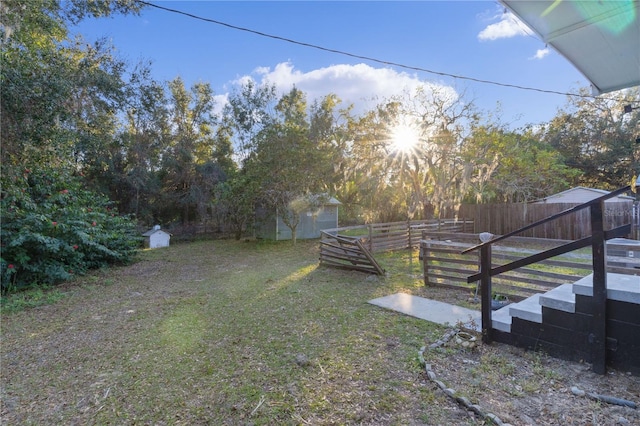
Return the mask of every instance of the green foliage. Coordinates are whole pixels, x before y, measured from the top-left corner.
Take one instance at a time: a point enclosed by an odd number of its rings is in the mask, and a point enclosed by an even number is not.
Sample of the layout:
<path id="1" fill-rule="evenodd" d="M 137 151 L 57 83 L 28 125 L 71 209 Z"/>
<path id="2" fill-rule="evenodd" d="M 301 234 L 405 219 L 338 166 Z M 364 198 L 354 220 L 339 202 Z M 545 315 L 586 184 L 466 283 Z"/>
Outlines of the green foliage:
<path id="1" fill-rule="evenodd" d="M 188 91 L 179 77 L 169 83 L 170 95 L 169 99 L 170 109 L 169 118 L 173 129 L 167 138 L 160 176 L 162 181 L 162 200 L 167 208 L 173 210 L 173 215 L 164 217 L 174 220 L 179 218 L 183 224 L 191 222 L 196 218 L 205 219 L 213 196 L 215 186 L 223 178 L 223 170 L 214 160 L 214 150 L 217 140 L 214 133 L 216 118 L 212 113 L 214 103 L 213 92 L 208 84 L 198 82 Z"/>
<path id="2" fill-rule="evenodd" d="M 224 111 L 224 119 L 228 126 L 235 135 L 236 145 L 236 153 L 239 157 L 240 161 L 244 161 L 252 155 L 256 148 L 254 139 L 257 135 L 271 119 L 268 110 L 276 99 L 275 86 L 265 85 L 256 85 L 253 81 L 249 80 L 238 90 L 230 94 L 228 101 Z"/>
<path id="3" fill-rule="evenodd" d="M 8 294 L 4 294 L 0 296 L 0 305 L 2 312 L 6 314 L 16 312 L 35 307 L 53 304 L 65 297 L 65 294 L 57 289 L 52 289 L 45 287 L 39 287 L 35 288 Z"/>
<path id="4" fill-rule="evenodd" d="M 305 93 L 294 87 L 280 96 L 273 85 L 248 80 L 231 93 L 223 109 L 215 108 L 215 95 L 206 81 L 188 88 L 179 77 L 168 83 L 154 80 L 149 63 L 143 62 L 132 69 L 115 56 L 116 49 L 103 40 L 89 46 L 81 37 L 70 39 L 69 26 L 89 17 L 99 18 L 119 13 L 138 13 L 143 5 L 135 0 L 6 0 L 0 6 L 0 102 L 0 158 L 3 170 L 3 235 L 13 235 L 12 260 L 2 268 L 3 287 L 42 281 L 55 282 L 105 262 L 120 261 L 118 252 L 127 252 L 128 219 L 120 225 L 106 212 L 107 200 L 79 188 L 106 195 L 120 211 L 128 213 L 144 224 L 198 223 L 240 237 L 252 224 L 256 202 L 278 209 L 295 237 L 300 211 L 311 194 L 328 194 L 341 200 L 340 222 L 350 224 L 392 221 L 454 215 L 462 202 L 522 202 L 541 197 L 577 184 L 608 188 L 628 183 L 631 174 L 640 170 L 639 149 L 632 143 L 638 136 L 640 109 L 622 115 L 623 106 L 638 103 L 638 89 L 630 89 L 602 98 L 575 97 L 546 127 L 511 130 L 476 111 L 474 104 L 449 88 L 437 89 L 427 84 L 380 101 L 379 106 L 356 117 L 333 93 L 309 102 Z M 48 183 L 36 182 L 34 175 L 22 173 L 26 163 L 34 170 L 75 170 L 79 175 L 72 185 L 61 177 Z M 400 148 L 393 143 L 401 130 L 411 130 L 413 143 Z M 92 207 L 94 216 L 102 211 L 106 218 L 81 215 L 81 201 Z M 47 185 L 61 186 L 40 200 Z M 83 249 L 74 249 L 75 241 L 84 241 Z M 37 269 L 44 271 L 41 277 L 34 278 Z"/>
<path id="5" fill-rule="evenodd" d="M 605 97 L 592 99 L 575 97 L 569 99 L 567 105 L 543 130 L 543 140 L 561 154 L 566 165 L 581 171 L 581 176 L 574 182 L 577 184 L 605 189 L 614 189 L 628 184 L 632 176 L 640 171 L 640 151 L 635 141 L 640 135 L 640 110 L 634 109 L 624 114 L 624 106 L 640 103 L 640 91 L 636 88 L 612 93 Z M 582 93 L 589 93 L 583 88 Z"/>
<path id="6" fill-rule="evenodd" d="M 0 50 L 2 65 L 0 76 L 2 188 L 0 200 L 2 251 L 0 261 L 1 288 L 3 293 L 30 286 L 50 285 L 66 280 L 91 268 L 130 261 L 138 245 L 132 221 L 119 215 L 106 198 L 83 188 L 94 183 L 79 174 L 73 175 L 70 171 L 106 171 L 117 156 L 112 139 L 117 122 L 116 113 L 123 100 L 123 81 L 124 64 L 113 57 L 111 48 L 100 42 L 93 46 L 68 38 L 68 24 L 91 16 L 100 17 L 116 13 L 136 13 L 141 5 L 133 0 L 66 1 L 48 0 L 19 1 L 11 0 L 2 3 L 0 34 L 3 40 Z"/>
<path id="7" fill-rule="evenodd" d="M 76 22 L 88 16 L 104 16 L 113 13 L 136 12 L 141 6 L 132 0 L 73 0 L 69 1 L 43 0 L 22 1 L 8 0 L 0 5 L 0 37 L 3 41 L 0 48 L 2 66 L 0 77 L 2 112 L 0 119 L 2 134 L 2 163 L 24 164 L 26 158 L 53 164 L 71 160 L 74 150 L 74 144 L 91 137 L 91 133 L 103 133 L 109 129 L 111 115 L 118 99 L 122 64 L 114 60 L 109 50 L 101 43 L 88 47 L 85 42 L 68 40 L 68 21 Z"/>
<path id="8" fill-rule="evenodd" d="M 309 195 L 317 195 L 322 187 L 322 158 L 316 144 L 309 137 L 310 124 L 307 115 L 306 95 L 294 87 L 291 91 L 282 96 L 275 107 L 276 114 L 257 136 L 257 146 L 253 156 L 245 163 L 250 169 L 249 176 L 260 184 L 260 201 L 272 211 L 277 211 L 286 226 L 291 229 L 293 242 L 296 243 L 296 229 L 300 221 L 301 210 L 296 208 L 292 203 L 298 206 L 310 200 Z"/>
<path id="9" fill-rule="evenodd" d="M 132 260 L 140 243 L 140 237 L 136 236 L 135 226 L 129 218 L 120 216 L 107 199 L 82 188 L 79 180 L 58 170 L 51 169 L 34 171 L 25 167 L 21 175 L 3 176 L 2 184 L 3 190 L 0 203 L 2 251 L 0 266 L 3 293 L 31 286 L 53 285 L 89 270 L 117 263 L 127 263 Z"/>
<path id="10" fill-rule="evenodd" d="M 257 196 L 257 189 L 256 184 L 249 179 L 246 174 L 241 171 L 237 171 L 230 174 L 227 180 L 219 183 L 216 189 L 216 199 L 218 209 L 231 229 L 236 240 L 240 239 L 253 219 L 255 214 L 255 208 Z"/>
<path id="11" fill-rule="evenodd" d="M 472 158 L 476 158 L 476 164 L 470 176 L 471 182 L 467 195 L 467 202 L 504 202 L 509 203 L 526 202 L 544 197 L 567 188 L 580 172 L 567 166 L 558 151 L 541 140 L 541 135 L 528 129 L 517 132 L 507 130 L 495 125 L 481 125 L 472 128 L 472 141 L 466 154 Z"/>

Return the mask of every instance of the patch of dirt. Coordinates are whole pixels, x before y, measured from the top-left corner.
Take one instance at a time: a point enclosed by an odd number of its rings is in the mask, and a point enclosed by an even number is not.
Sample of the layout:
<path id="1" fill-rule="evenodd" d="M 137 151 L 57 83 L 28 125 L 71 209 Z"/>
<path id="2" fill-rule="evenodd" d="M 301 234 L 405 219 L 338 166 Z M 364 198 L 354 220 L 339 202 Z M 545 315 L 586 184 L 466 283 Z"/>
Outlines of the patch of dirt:
<path id="1" fill-rule="evenodd" d="M 125 276 L 144 277 L 153 277 L 158 275 L 166 261 L 155 260 L 157 261 L 140 261 L 128 266 L 127 268 L 122 268 L 120 273 Z"/>
<path id="2" fill-rule="evenodd" d="M 471 350 L 459 348 L 433 349 L 425 353 L 425 359 L 431 366 L 436 378 L 483 408 L 485 412 L 493 413 L 504 422 L 514 425 L 618 425 L 627 424 L 640 425 L 640 409 L 607 403 L 572 394 L 572 386 L 586 392 L 615 397 L 640 404 L 640 379 L 627 373 L 611 370 L 605 375 L 599 375 L 592 372 L 589 365 L 570 362 L 500 344 L 480 345 Z"/>
<path id="3" fill-rule="evenodd" d="M 593 373 L 589 364 L 566 361 L 538 352 L 528 351 L 508 345 L 496 343 L 484 345 L 477 334 L 477 346 L 470 349 L 461 347 L 452 340 L 442 346 L 425 350 L 424 357 L 439 380 L 462 396 L 466 397 L 474 404 L 480 405 L 485 412 L 493 413 L 505 423 L 520 425 L 640 425 L 640 378 L 629 373 L 608 368 L 605 376 Z M 474 308 L 467 292 L 438 288 L 428 288 L 417 292 L 421 296 Z M 637 408 L 603 402 L 588 397 L 589 393 L 615 397 L 636 404 Z M 444 336 L 429 336 L 424 340 L 427 348 Z M 575 395 L 572 388 L 584 391 L 587 395 Z M 429 380 L 425 371 L 425 380 Z"/>

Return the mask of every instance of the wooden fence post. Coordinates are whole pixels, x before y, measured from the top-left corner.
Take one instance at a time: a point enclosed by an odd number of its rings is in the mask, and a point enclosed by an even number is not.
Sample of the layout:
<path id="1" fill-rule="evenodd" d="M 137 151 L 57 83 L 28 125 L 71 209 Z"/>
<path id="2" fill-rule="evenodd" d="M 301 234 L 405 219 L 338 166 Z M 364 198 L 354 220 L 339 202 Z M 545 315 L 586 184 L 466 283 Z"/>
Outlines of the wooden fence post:
<path id="1" fill-rule="evenodd" d="M 590 206 L 592 234 L 593 287 L 593 328 L 588 337 L 591 345 L 592 363 L 592 370 L 598 374 L 605 374 L 606 370 L 606 340 L 607 334 L 606 329 L 607 315 L 606 311 L 607 299 L 606 245 L 604 230 L 604 201 Z"/>
<path id="2" fill-rule="evenodd" d="M 423 273 L 425 286 L 433 286 L 433 284 L 429 282 L 429 273 L 428 260 L 430 244 L 427 239 L 423 239 L 420 245 L 421 249 L 423 265 Z"/>

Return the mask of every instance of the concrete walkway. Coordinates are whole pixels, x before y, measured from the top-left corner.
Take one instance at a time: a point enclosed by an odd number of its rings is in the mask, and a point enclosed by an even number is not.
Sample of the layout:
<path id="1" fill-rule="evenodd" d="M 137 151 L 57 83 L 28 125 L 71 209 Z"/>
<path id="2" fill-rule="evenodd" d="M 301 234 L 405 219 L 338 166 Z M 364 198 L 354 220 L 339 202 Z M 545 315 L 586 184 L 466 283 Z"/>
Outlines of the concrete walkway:
<path id="1" fill-rule="evenodd" d="M 465 324 L 465 328 L 470 328 L 476 331 L 481 331 L 481 312 L 454 305 L 421 297 L 403 293 L 397 293 L 392 295 L 370 300 L 368 303 L 432 322 L 444 325 L 454 326 L 460 323 Z"/>

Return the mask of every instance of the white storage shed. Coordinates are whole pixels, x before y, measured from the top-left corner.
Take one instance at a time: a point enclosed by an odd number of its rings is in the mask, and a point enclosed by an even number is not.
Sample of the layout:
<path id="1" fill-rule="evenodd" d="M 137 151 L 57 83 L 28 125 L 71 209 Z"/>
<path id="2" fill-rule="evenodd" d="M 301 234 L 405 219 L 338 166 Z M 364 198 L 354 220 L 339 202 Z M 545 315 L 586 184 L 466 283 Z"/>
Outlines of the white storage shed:
<path id="1" fill-rule="evenodd" d="M 167 247 L 170 245 L 170 238 L 171 234 L 162 230 L 160 225 L 156 225 L 150 230 L 144 233 L 143 236 L 145 238 L 144 242 L 145 248 L 154 249 L 156 248 Z"/>

